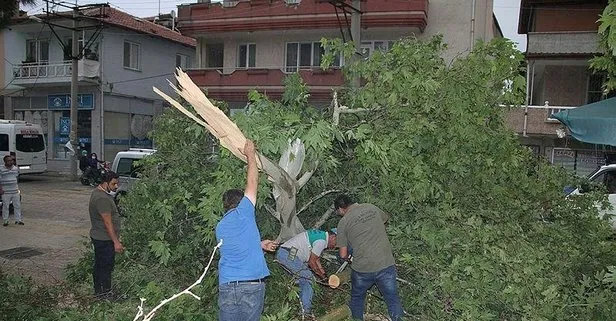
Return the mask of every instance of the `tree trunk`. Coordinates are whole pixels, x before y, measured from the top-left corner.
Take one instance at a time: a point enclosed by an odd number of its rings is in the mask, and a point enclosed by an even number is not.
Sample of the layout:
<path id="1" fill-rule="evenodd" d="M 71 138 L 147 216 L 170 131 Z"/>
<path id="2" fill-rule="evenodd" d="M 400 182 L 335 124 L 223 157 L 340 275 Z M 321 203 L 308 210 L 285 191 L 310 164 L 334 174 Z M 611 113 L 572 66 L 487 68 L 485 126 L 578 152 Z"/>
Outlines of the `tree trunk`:
<path id="1" fill-rule="evenodd" d="M 334 274 L 329 277 L 328 283 L 330 287 L 335 289 L 341 285 L 345 284 L 350 281 L 351 273 L 351 269 L 346 269 L 341 272 L 337 274 Z"/>

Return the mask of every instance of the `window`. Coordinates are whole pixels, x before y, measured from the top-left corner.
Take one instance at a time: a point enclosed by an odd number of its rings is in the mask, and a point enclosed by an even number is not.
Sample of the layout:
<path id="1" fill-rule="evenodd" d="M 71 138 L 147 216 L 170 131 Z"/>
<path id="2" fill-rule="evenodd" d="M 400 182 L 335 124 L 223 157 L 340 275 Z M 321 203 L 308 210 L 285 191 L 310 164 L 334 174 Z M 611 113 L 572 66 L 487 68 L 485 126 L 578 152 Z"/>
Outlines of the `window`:
<path id="1" fill-rule="evenodd" d="M 224 44 L 220 43 L 218 44 L 206 44 L 206 68 L 223 68 L 224 52 Z"/>
<path id="2" fill-rule="evenodd" d="M 0 151 L 8 152 L 9 150 L 9 138 L 8 134 L 0 134 Z"/>
<path id="3" fill-rule="evenodd" d="M 322 57 L 325 53 L 324 49 L 319 42 L 309 42 L 305 43 L 287 43 L 286 54 L 286 63 L 285 61 L 286 72 L 296 72 L 301 69 L 312 69 L 321 65 Z M 331 65 L 339 67 L 341 65 L 341 61 L 340 57 L 336 57 Z"/>
<path id="4" fill-rule="evenodd" d="M 30 62 L 45 63 L 49 61 L 49 40 L 26 40 L 26 62 Z"/>
<path id="5" fill-rule="evenodd" d="M 135 161 L 137 161 L 137 159 L 131 158 L 120 158 L 118 161 L 118 165 L 116 171 L 117 174 L 121 176 L 129 176 L 135 178 L 139 176 L 140 166 L 135 166 Z"/>
<path id="6" fill-rule="evenodd" d="M 590 179 L 590 185 L 582 187 L 581 190 L 585 192 L 598 188 L 604 190 L 609 194 L 616 194 L 616 171 L 605 171 Z"/>
<path id="7" fill-rule="evenodd" d="M 238 59 L 237 68 L 254 68 L 256 64 L 256 44 L 241 44 L 238 49 Z"/>
<path id="8" fill-rule="evenodd" d="M 66 61 L 71 60 L 72 60 L 72 38 L 67 38 L 64 43 L 65 47 L 62 48 L 64 55 L 63 59 Z M 79 45 L 79 52 L 83 52 L 84 48 L 84 43 L 83 39 L 79 39 L 78 43 Z"/>
<path id="9" fill-rule="evenodd" d="M 589 76 L 588 84 L 587 97 L 587 103 L 592 103 L 616 96 L 616 92 L 610 92 L 609 94 L 605 95 L 603 88 L 603 86 L 606 81 L 606 75 L 602 73 L 594 73 Z"/>
<path id="10" fill-rule="evenodd" d="M 24 152 L 40 152 L 45 150 L 44 139 L 42 134 L 34 135 L 16 134 L 16 147 L 17 151 Z"/>
<path id="11" fill-rule="evenodd" d="M 190 58 L 186 55 L 180 54 L 176 54 L 176 67 L 178 67 L 182 69 L 183 70 L 185 70 L 191 67 L 190 60 Z"/>
<path id="12" fill-rule="evenodd" d="M 94 60 L 98 61 L 99 42 L 91 43 L 88 48 L 84 48 L 85 44 L 84 39 L 79 39 L 78 44 L 79 42 L 79 51 L 85 59 Z M 67 46 L 62 48 L 64 54 L 63 58 L 65 61 L 72 60 L 72 38 L 67 38 L 63 44 Z"/>
<path id="13" fill-rule="evenodd" d="M 375 52 L 378 51 L 384 52 L 388 50 L 392 47 L 394 42 L 392 41 L 383 41 L 379 40 L 377 41 L 365 41 L 361 43 L 361 52 L 363 57 L 367 59 L 368 58 Z"/>
<path id="14" fill-rule="evenodd" d="M 139 44 L 134 43 L 126 41 L 124 43 L 124 62 L 123 64 L 125 68 L 136 70 L 140 70 L 140 48 Z"/>

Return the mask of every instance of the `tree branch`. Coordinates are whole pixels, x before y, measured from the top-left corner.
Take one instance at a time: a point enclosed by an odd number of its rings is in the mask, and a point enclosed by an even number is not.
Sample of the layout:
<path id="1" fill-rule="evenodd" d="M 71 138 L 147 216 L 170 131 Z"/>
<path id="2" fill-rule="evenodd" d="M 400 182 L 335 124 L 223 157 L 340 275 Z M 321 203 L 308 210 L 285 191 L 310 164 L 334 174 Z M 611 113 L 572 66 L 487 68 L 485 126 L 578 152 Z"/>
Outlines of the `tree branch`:
<path id="1" fill-rule="evenodd" d="M 271 207 L 267 205 L 264 205 L 264 208 L 273 216 L 279 221 L 280 221 L 280 213 L 275 210 Z"/>
<path id="2" fill-rule="evenodd" d="M 340 190 L 327 190 L 329 191 L 325 191 L 315 196 L 304 205 L 301 209 L 297 211 L 297 215 L 298 215 L 303 211 L 307 209 L 311 204 L 325 196 L 329 194 L 334 193 L 340 192 Z"/>
<path id="3" fill-rule="evenodd" d="M 146 315 L 144 316 L 143 304 L 147 300 L 144 298 L 140 298 L 141 302 L 139 307 L 138 305 L 138 311 L 133 321 L 137 321 L 143 316 L 142 321 L 150 321 L 154 317 L 157 310 L 164 306 L 166 304 L 174 300 L 184 294 L 190 295 L 194 297 L 198 300 L 200 300 L 200 297 L 191 292 L 192 288 L 201 283 L 206 274 L 207 273 L 212 262 L 216 251 L 222 245 L 223 241 L 222 238 L 219 243 L 215 247 L 212 252 L 211 256 L 207 265 L 204 271 L 197 281 L 184 290 L 162 301 L 155 307 Z"/>
<path id="4" fill-rule="evenodd" d="M 371 108 L 355 108 L 351 109 L 348 107 L 343 105 L 339 105 L 337 97 L 337 93 L 338 92 L 334 91 L 333 96 L 333 103 L 332 101 L 333 109 L 333 123 L 336 127 L 339 123 L 341 113 L 346 113 L 351 114 L 363 112 L 379 110 L 380 109 L 379 107 Z"/>
<path id="5" fill-rule="evenodd" d="M 327 220 L 334 211 L 334 209 L 333 205 L 328 208 L 328 209 L 320 218 L 314 225 L 314 228 L 317 229 L 321 227 Z"/>

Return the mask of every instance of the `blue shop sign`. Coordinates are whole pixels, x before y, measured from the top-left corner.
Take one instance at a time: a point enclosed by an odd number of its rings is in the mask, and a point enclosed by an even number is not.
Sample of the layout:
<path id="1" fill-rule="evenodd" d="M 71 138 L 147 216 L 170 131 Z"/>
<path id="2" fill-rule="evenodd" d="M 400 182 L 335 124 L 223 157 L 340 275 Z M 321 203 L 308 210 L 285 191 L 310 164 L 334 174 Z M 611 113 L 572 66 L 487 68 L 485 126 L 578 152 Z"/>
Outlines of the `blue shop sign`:
<path id="1" fill-rule="evenodd" d="M 141 140 L 135 139 L 105 139 L 104 142 L 105 145 L 125 145 L 133 147 L 151 147 L 152 145 L 152 141 L 148 139 Z"/>
<path id="2" fill-rule="evenodd" d="M 58 95 L 48 95 L 48 109 L 54 110 L 55 109 L 69 109 L 71 102 L 71 98 L 70 94 L 60 94 Z M 78 109 L 83 110 L 90 110 L 94 109 L 94 94 L 78 94 L 78 100 L 79 104 Z"/>
<path id="3" fill-rule="evenodd" d="M 57 136 L 53 138 L 54 143 L 58 143 L 63 144 L 67 143 L 69 141 L 69 137 L 59 137 Z M 80 137 L 79 140 L 80 143 L 89 144 L 91 143 L 91 138 L 89 137 Z"/>
<path id="4" fill-rule="evenodd" d="M 60 118 L 60 122 L 59 129 L 60 127 L 59 134 L 62 135 L 68 135 L 70 134 L 71 124 L 70 117 L 62 117 Z"/>

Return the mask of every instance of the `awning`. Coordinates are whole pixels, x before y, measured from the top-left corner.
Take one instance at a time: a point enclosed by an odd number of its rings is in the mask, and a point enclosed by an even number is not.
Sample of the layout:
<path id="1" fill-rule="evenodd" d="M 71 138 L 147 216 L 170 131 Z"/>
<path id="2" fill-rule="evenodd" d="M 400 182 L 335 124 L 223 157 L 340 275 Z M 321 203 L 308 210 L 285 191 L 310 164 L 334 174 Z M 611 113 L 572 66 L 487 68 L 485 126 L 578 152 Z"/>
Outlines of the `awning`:
<path id="1" fill-rule="evenodd" d="M 585 105 L 572 109 L 563 110 L 557 113 L 552 116 L 568 127 L 569 130 L 573 137 L 580 141 L 595 144 L 600 144 L 616 146 L 616 97 Z"/>

